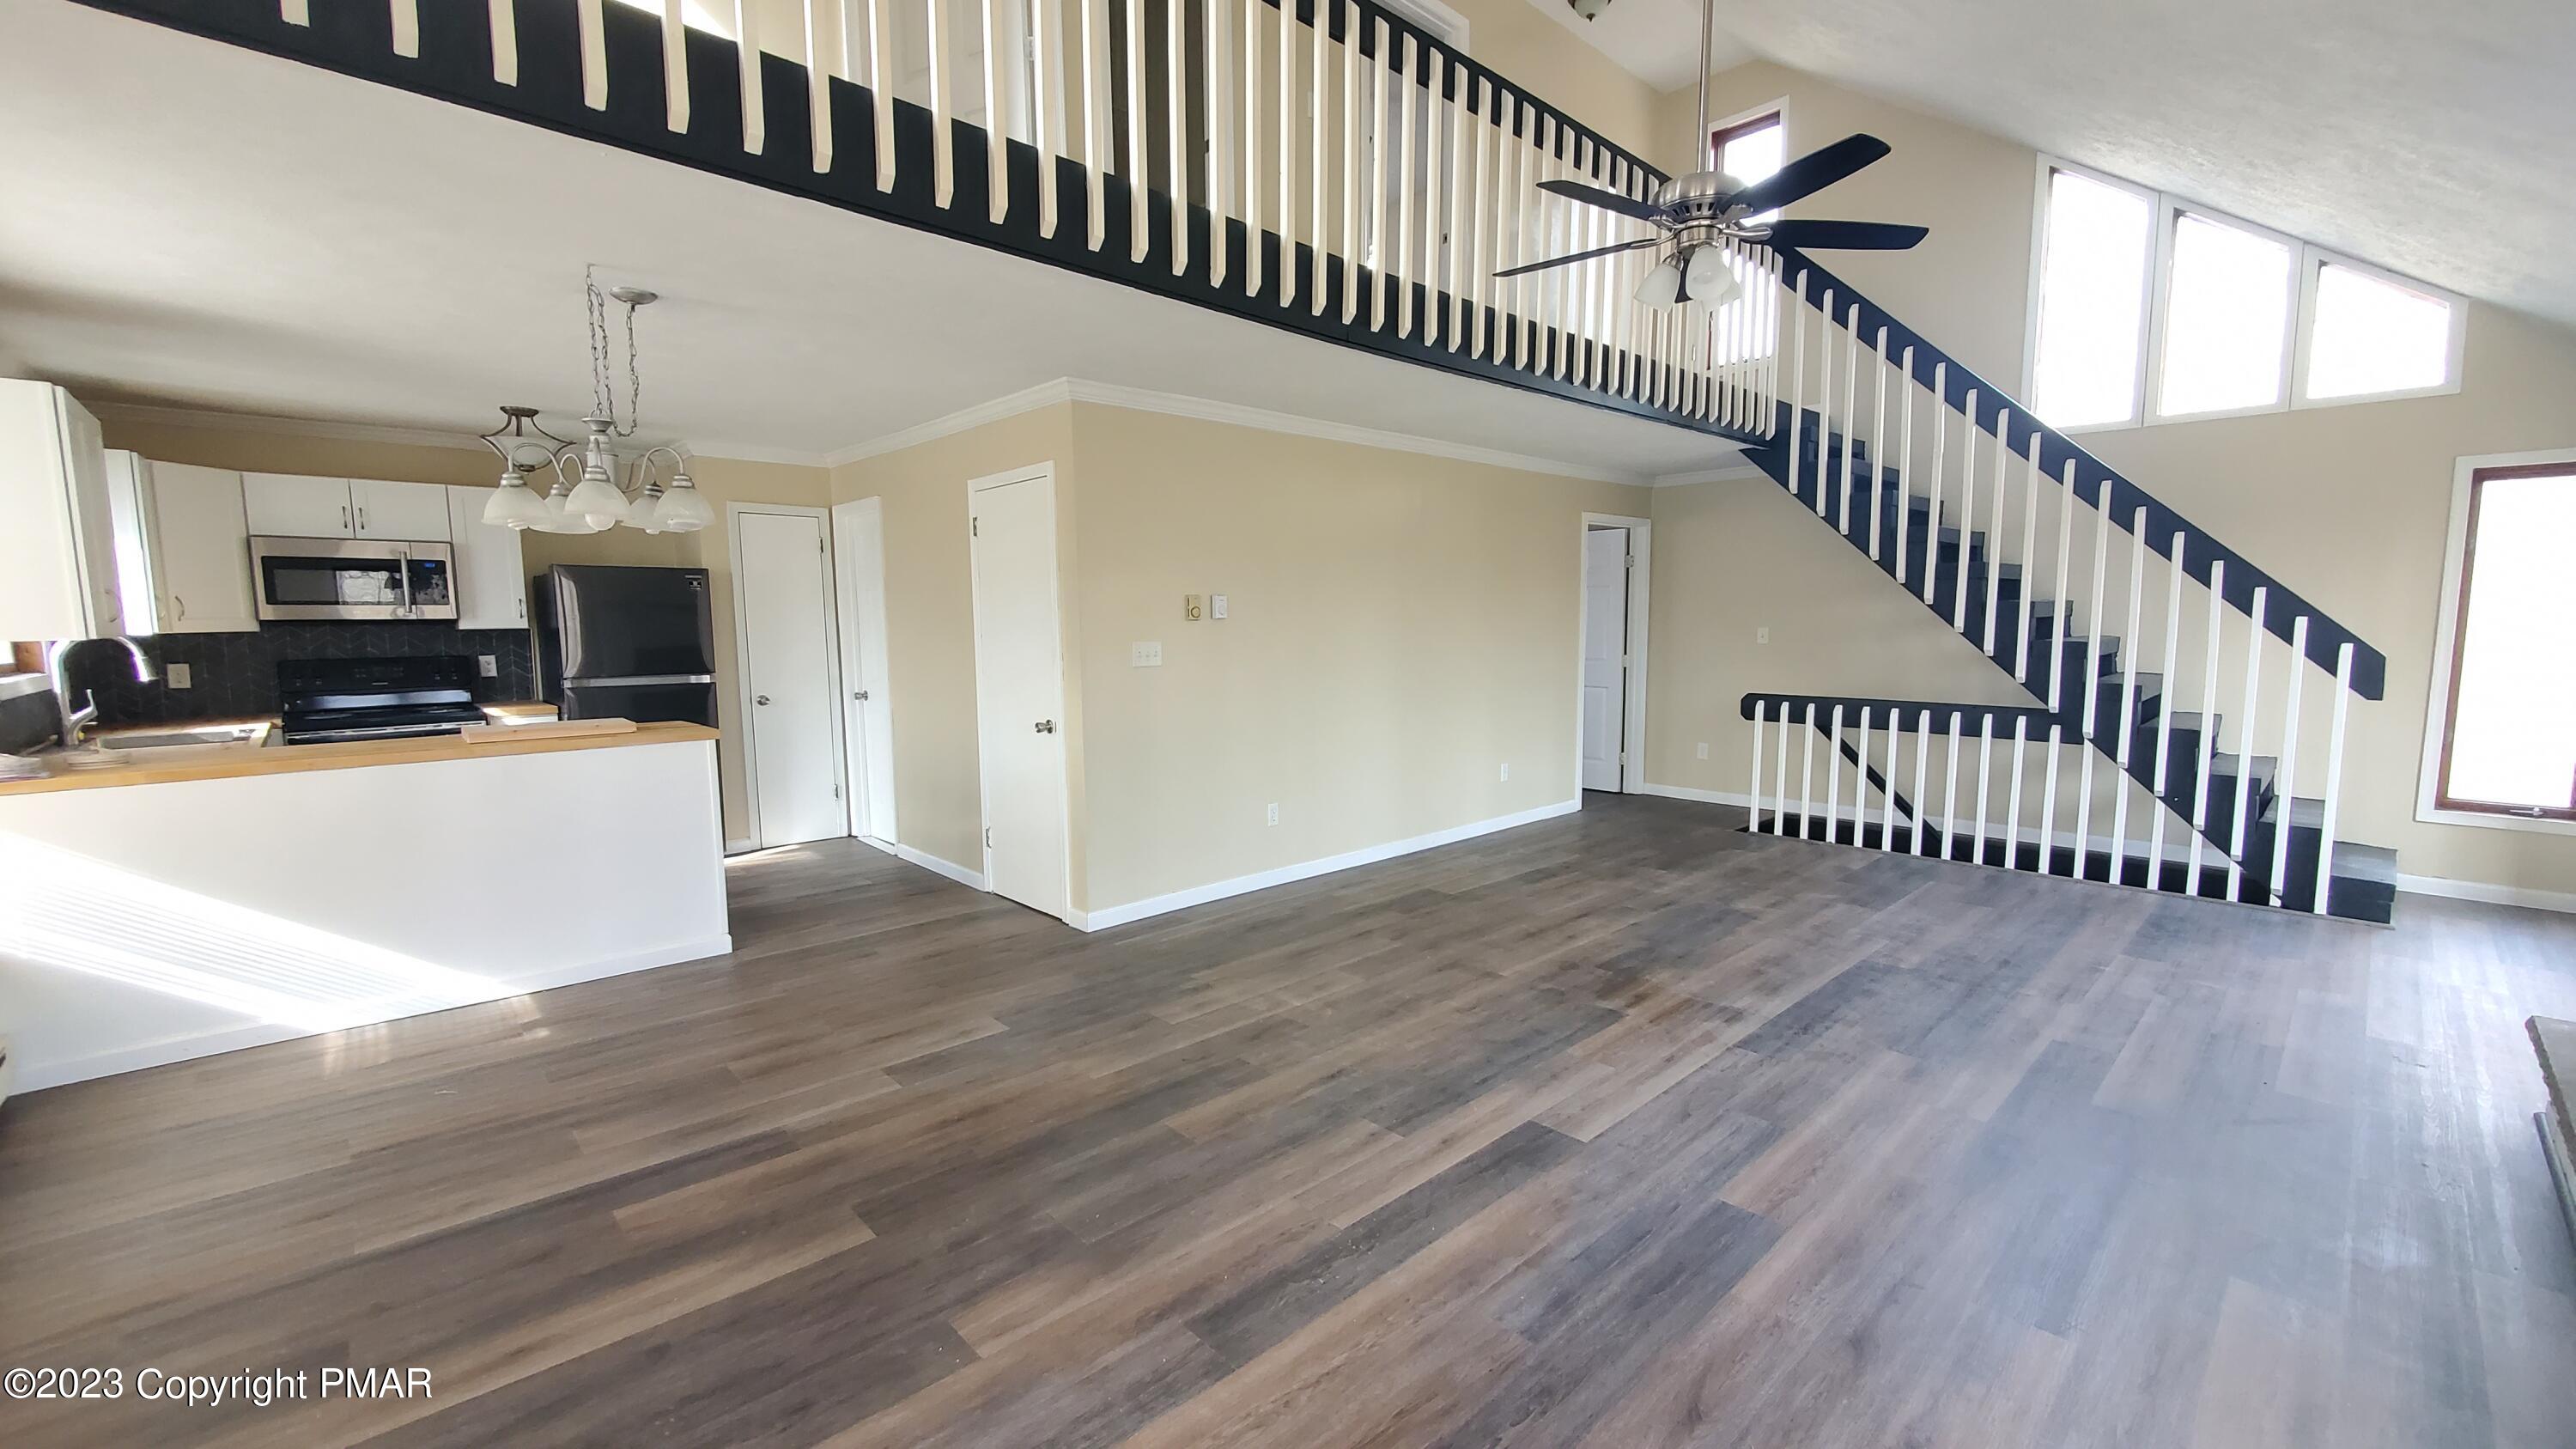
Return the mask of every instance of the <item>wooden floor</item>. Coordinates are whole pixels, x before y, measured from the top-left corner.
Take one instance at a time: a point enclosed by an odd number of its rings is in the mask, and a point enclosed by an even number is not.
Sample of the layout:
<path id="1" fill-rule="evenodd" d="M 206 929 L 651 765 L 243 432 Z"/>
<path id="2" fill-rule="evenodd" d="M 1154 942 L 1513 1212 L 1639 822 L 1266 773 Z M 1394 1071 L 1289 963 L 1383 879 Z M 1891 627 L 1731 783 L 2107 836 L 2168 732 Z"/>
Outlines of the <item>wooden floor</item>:
<path id="1" fill-rule="evenodd" d="M 1735 833 L 1731 810 L 1597 796 L 1581 815 L 1089 937 L 844 841 L 735 864 L 737 956 L 38 1094 L 0 1111 L 0 1365 L 122 1366 L 127 1397 L 83 1404 L 0 1402 L 0 1445 L 127 1444 L 1282 1445 L 2454 1446 L 2576 1443 L 2576 1273 L 2529 1119 L 2541 1087 L 2518 1023 L 2531 1011 L 2576 1016 L 2576 919 L 2407 898 L 2394 931 Z M 190 1408 L 137 1400 L 132 1374 L 339 1364 L 430 1368 L 432 1399 Z"/>

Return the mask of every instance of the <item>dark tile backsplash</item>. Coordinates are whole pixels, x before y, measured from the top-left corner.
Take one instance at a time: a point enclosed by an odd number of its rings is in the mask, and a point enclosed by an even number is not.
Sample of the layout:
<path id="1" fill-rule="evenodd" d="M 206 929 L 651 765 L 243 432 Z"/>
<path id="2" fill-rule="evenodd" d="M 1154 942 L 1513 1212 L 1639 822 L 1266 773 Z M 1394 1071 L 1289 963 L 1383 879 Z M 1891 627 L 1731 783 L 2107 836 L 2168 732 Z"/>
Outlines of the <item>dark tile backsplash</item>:
<path id="1" fill-rule="evenodd" d="M 496 657 L 498 677 L 476 680 L 479 700 L 525 700 L 537 697 L 531 638 L 527 630 L 464 630 L 438 623 L 377 623 L 272 622 L 254 633 L 172 634 L 139 640 L 164 673 L 163 680 L 140 685 L 131 678 L 131 661 L 121 648 L 108 644 L 89 644 L 73 657 L 70 675 L 75 695 L 84 687 L 94 691 L 103 725 L 151 724 L 198 719 L 269 715 L 280 711 L 276 666 L 280 660 L 319 658 L 376 658 L 490 654 Z M 174 691 L 166 685 L 166 667 L 173 662 L 190 666 L 193 687 Z"/>

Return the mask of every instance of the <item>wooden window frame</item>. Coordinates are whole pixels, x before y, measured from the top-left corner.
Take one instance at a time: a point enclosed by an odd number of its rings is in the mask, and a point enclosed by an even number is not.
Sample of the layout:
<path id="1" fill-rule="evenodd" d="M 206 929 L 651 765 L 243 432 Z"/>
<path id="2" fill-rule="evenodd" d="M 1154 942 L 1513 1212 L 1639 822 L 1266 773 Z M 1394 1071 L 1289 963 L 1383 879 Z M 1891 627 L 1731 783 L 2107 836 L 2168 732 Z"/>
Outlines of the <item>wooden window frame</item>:
<path id="1" fill-rule="evenodd" d="M 1712 170 L 1722 170 L 1721 161 L 1726 144 L 1733 139 L 1776 125 L 1782 130 L 1784 159 L 1796 159 L 1787 155 L 1787 109 L 1785 101 L 1775 101 L 1749 110 L 1713 124 L 1709 133 L 1705 165 Z"/>
<path id="2" fill-rule="evenodd" d="M 2428 715 L 2417 814 L 2419 821 L 2576 835 L 2576 802 L 2566 807 L 2522 806 L 2458 799 L 2449 790 L 2464 640 L 2468 622 L 2481 485 L 2490 480 L 2529 477 L 2576 477 L 2576 447 L 2538 452 L 2461 458 L 2456 467 L 2433 671 L 2429 684 Z"/>

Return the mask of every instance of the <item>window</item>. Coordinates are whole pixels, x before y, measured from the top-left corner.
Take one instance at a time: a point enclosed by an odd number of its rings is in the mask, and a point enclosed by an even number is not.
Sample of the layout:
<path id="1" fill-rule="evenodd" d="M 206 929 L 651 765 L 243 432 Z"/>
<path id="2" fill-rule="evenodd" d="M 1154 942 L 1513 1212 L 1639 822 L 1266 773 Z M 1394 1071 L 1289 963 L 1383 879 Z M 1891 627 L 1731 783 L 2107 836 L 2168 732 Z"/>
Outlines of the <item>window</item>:
<path id="1" fill-rule="evenodd" d="M 2151 249 L 2148 243 L 2154 204 L 2149 196 L 2066 170 L 2049 173 L 2037 310 L 2037 343 L 2031 405 L 2053 426 L 2068 427 L 2123 423 L 2137 418 Z"/>
<path id="2" fill-rule="evenodd" d="M 1718 170 L 1745 185 L 1765 179 L 1777 172 L 1785 162 L 1785 130 L 1782 108 L 1775 103 L 1716 126 L 1711 133 L 1711 155 Z M 1777 219 L 1777 209 L 1747 219 L 1759 223 Z"/>
<path id="3" fill-rule="evenodd" d="M 2576 571 L 2567 566 L 2576 549 L 2576 450 L 2563 454 L 2463 460 L 2456 486 L 2420 818 L 2430 820 L 2576 830 L 2576 629 Z"/>
<path id="4" fill-rule="evenodd" d="M 2465 309 L 2450 297 L 2307 244 L 2180 200 L 2043 157 L 2037 219 L 2029 391 L 2040 418 L 2063 429 L 2101 428 L 2457 391 Z"/>
<path id="5" fill-rule="evenodd" d="M 705 0 L 684 0 L 682 7 L 683 22 L 688 27 L 731 38 L 730 28 L 711 13 Z M 622 0 L 627 5 L 659 14 L 662 8 L 658 0 Z"/>

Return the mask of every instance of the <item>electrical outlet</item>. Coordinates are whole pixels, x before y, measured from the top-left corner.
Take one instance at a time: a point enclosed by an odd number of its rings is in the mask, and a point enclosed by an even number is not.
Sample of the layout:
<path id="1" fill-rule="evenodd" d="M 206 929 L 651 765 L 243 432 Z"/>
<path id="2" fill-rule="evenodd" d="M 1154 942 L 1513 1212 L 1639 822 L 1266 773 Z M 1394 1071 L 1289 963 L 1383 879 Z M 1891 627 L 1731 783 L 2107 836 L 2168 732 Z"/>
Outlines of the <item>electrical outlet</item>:
<path id="1" fill-rule="evenodd" d="M 1197 622 L 1204 617 L 1202 596 L 1197 594 L 1185 594 L 1183 617 L 1185 621 Z"/>
<path id="2" fill-rule="evenodd" d="M 476 655 L 479 674 L 484 678 L 498 678 L 497 656 L 490 654 Z"/>
<path id="3" fill-rule="evenodd" d="M 1279 822 L 1279 807 L 1275 802 L 1268 804 L 1266 814 L 1266 823 L 1270 826 L 1276 826 Z"/>
<path id="4" fill-rule="evenodd" d="M 1218 621 L 1228 618 L 1228 600 L 1225 594 L 1211 594 L 1210 599 L 1210 617 Z"/>
<path id="5" fill-rule="evenodd" d="M 1762 626 L 1757 629 L 1757 645 L 1768 645 L 1770 641 L 1770 630 L 1768 626 Z"/>
<path id="6" fill-rule="evenodd" d="M 1499 779 L 1504 782 L 1508 782 L 1510 778 L 1510 765 L 1506 762 L 1500 765 Z"/>
<path id="7" fill-rule="evenodd" d="M 177 690 L 192 689 L 192 667 L 185 663 L 170 663 L 165 666 L 163 671 L 167 688 Z"/>
<path id="8" fill-rule="evenodd" d="M 1162 647 L 1159 641 L 1139 641 L 1131 643 L 1131 667 L 1159 667 L 1162 663 Z"/>
<path id="9" fill-rule="evenodd" d="M 1709 758 L 1709 745 L 1705 742 L 1698 742 L 1696 746 L 1696 759 L 1705 760 Z"/>

